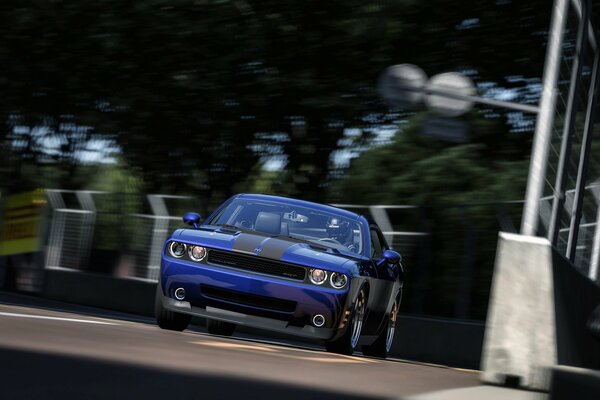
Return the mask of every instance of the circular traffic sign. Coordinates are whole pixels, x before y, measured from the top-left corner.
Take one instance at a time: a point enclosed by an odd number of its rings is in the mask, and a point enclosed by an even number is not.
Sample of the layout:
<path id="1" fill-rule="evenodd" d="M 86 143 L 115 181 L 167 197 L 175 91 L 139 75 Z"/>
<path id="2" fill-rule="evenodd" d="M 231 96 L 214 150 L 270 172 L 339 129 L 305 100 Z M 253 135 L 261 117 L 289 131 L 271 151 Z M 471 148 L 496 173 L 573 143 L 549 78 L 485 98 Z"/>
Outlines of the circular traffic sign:
<path id="1" fill-rule="evenodd" d="M 470 96 L 474 96 L 476 92 L 474 84 L 470 78 L 455 72 L 449 72 L 432 76 L 426 86 L 426 90 L 437 90 L 460 95 Z M 455 117 L 463 114 L 469 111 L 473 105 L 473 101 L 454 98 L 440 94 L 428 93 L 424 97 L 424 101 L 429 109 L 440 115 L 450 117 Z"/>
<path id="2" fill-rule="evenodd" d="M 427 81 L 427 75 L 422 69 L 415 65 L 409 64 L 400 64 L 387 67 L 380 76 L 378 83 L 378 91 L 381 97 L 391 106 L 406 109 L 412 108 L 418 105 L 422 101 L 423 95 L 423 90 Z"/>

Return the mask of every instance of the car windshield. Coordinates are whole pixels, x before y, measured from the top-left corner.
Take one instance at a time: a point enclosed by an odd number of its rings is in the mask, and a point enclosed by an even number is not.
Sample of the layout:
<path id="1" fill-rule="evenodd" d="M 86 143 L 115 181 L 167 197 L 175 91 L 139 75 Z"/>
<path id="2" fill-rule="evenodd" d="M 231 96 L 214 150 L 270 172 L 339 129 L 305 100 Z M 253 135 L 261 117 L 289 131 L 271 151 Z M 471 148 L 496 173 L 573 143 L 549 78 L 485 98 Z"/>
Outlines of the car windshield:
<path id="1" fill-rule="evenodd" d="M 276 236 L 282 236 L 296 238 L 343 251 L 362 254 L 363 250 L 363 239 L 364 235 L 362 225 L 354 219 L 349 219 L 340 214 L 311 208 L 261 200 L 235 199 L 210 220 L 209 225 L 218 225 L 234 227 L 244 230 L 250 230 Z"/>

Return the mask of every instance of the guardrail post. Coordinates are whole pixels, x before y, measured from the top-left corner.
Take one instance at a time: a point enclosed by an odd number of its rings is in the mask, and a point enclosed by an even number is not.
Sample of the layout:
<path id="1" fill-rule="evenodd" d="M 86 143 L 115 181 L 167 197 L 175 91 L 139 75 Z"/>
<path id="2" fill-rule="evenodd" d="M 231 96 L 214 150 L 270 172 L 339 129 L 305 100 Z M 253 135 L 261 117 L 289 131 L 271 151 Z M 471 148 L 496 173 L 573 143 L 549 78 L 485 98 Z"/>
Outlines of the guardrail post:
<path id="1" fill-rule="evenodd" d="M 92 194 L 97 192 L 87 191 L 77 191 L 76 196 L 83 210 L 88 211 L 88 213 L 83 214 L 82 219 L 81 241 L 79 250 L 81 263 L 87 266 L 89 261 L 89 258 L 92 246 L 96 223 L 97 210 L 93 199 Z"/>
<path id="2" fill-rule="evenodd" d="M 382 206 L 370 206 L 369 210 L 374 220 L 379 227 L 383 233 L 386 240 L 392 246 L 393 238 L 393 234 L 387 233 L 385 232 L 390 232 L 394 231 L 394 230 L 388 215 L 384 207 Z"/>
<path id="3" fill-rule="evenodd" d="M 59 190 L 47 190 L 47 194 L 48 200 L 52 209 L 50 223 L 51 225 L 47 248 L 45 269 L 46 268 L 60 267 L 60 263 L 62 252 L 64 233 L 64 215 L 57 210 L 65 209 L 66 207 Z"/>
<path id="4" fill-rule="evenodd" d="M 157 280 L 158 278 L 163 246 L 168 234 L 169 221 L 168 219 L 169 215 L 165 204 L 164 197 L 160 195 L 148 195 L 147 198 L 151 207 L 154 217 L 150 255 L 147 268 L 146 275 L 146 279 Z"/>

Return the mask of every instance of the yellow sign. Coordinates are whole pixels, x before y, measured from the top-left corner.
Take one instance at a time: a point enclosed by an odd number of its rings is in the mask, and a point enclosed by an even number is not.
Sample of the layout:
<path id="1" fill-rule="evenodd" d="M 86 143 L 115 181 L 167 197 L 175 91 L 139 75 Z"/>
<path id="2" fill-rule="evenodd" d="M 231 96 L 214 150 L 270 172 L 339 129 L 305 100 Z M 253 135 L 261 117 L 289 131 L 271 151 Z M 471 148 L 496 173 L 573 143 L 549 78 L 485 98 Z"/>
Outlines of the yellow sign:
<path id="1" fill-rule="evenodd" d="M 34 252 L 40 250 L 41 245 L 40 232 L 42 219 L 41 214 L 41 210 L 46 204 L 45 194 L 43 190 L 37 190 L 32 192 L 27 192 L 8 196 L 3 199 L 3 211 L 1 215 L 2 219 L 0 223 L 0 256 Z"/>

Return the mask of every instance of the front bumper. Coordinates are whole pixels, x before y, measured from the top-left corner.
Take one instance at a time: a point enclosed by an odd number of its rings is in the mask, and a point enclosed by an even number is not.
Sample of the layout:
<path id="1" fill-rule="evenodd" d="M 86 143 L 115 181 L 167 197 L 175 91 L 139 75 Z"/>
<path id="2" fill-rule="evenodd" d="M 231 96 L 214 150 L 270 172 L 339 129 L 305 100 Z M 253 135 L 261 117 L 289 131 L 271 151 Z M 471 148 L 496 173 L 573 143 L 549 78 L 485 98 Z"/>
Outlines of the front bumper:
<path id="1" fill-rule="evenodd" d="M 171 311 L 248 326 L 305 337 L 328 340 L 335 336 L 343 324 L 343 318 L 347 315 L 346 310 L 350 309 L 348 293 L 352 291 L 352 282 L 343 290 L 339 290 L 271 276 L 244 271 L 224 266 L 178 260 L 163 256 L 160 281 L 163 306 Z M 312 317 L 318 313 L 325 317 L 325 326 L 318 328 L 312 325 Z M 235 293 L 235 297 L 231 299 L 215 298 L 210 291 Z M 186 294 L 184 301 L 175 300 L 174 293 L 177 288 L 185 288 Z M 261 304 L 243 301 L 246 294 L 250 299 L 260 298 Z M 286 308 L 274 306 L 285 301 Z"/>
<path id="2" fill-rule="evenodd" d="M 193 307 L 189 302 L 183 301 L 179 301 L 163 296 L 162 301 L 163 307 L 172 311 L 183 313 L 204 318 L 229 322 L 239 325 L 247 326 L 275 332 L 279 332 L 302 337 L 328 340 L 335 334 L 335 329 L 319 328 L 308 325 L 302 327 L 290 325 L 288 322 L 275 319 L 250 315 L 228 310 L 207 306 L 205 308 L 199 307 Z"/>

